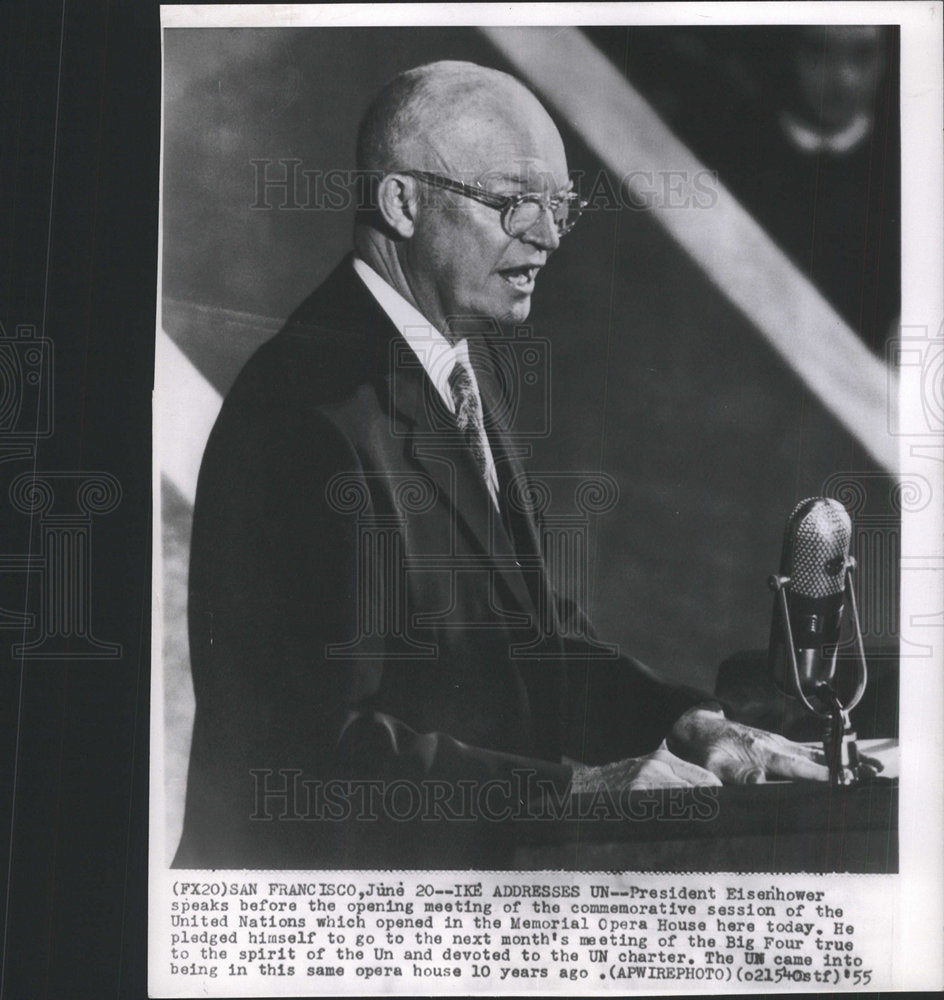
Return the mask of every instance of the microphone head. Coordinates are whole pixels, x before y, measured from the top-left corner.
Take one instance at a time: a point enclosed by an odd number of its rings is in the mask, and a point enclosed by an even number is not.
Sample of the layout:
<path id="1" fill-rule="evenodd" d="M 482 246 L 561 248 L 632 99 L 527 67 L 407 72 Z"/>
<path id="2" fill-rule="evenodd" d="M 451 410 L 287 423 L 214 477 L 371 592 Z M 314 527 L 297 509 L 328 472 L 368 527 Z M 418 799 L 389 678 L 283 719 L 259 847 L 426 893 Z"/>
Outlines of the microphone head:
<path id="1" fill-rule="evenodd" d="M 829 498 L 815 497 L 802 500 L 789 515 L 784 535 L 780 571 L 787 612 L 785 620 L 779 601 L 775 601 L 770 640 L 769 665 L 772 677 L 779 688 L 789 695 L 797 696 L 796 684 L 807 697 L 813 697 L 821 684 L 832 682 L 836 663 L 836 645 L 840 637 L 852 520 L 841 503 Z M 789 666 L 794 660 L 796 664 L 796 674 Z"/>
<path id="2" fill-rule="evenodd" d="M 781 575 L 790 578 L 789 589 L 793 594 L 814 599 L 829 597 L 843 592 L 851 535 L 851 519 L 844 506 L 832 498 L 816 497 L 803 500 L 792 511 L 786 525 L 781 558 Z"/>

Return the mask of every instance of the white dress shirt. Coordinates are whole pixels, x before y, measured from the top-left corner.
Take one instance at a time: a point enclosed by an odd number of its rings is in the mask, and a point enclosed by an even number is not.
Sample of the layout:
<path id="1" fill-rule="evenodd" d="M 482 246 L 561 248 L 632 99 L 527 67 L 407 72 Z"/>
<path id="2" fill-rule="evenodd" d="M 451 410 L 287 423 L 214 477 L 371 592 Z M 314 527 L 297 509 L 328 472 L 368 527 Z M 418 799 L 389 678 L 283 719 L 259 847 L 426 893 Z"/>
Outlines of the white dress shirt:
<path id="1" fill-rule="evenodd" d="M 780 119 L 782 127 L 788 139 L 797 149 L 808 154 L 819 153 L 829 153 L 840 156 L 849 153 L 863 142 L 871 132 L 873 124 L 871 116 L 861 112 L 846 126 L 837 131 L 825 131 L 805 123 L 787 112 L 783 112 Z"/>
<path id="2" fill-rule="evenodd" d="M 474 370 L 469 358 L 468 341 L 463 338 L 453 345 L 410 303 L 371 267 L 356 256 L 353 262 L 354 270 L 416 355 L 449 411 L 455 414 L 455 403 L 449 383 L 449 377 L 456 363 L 461 363 L 470 375 L 481 413 L 481 398 Z M 494 506 L 498 509 L 499 484 L 491 450 L 486 434 L 484 442 L 487 484 Z"/>

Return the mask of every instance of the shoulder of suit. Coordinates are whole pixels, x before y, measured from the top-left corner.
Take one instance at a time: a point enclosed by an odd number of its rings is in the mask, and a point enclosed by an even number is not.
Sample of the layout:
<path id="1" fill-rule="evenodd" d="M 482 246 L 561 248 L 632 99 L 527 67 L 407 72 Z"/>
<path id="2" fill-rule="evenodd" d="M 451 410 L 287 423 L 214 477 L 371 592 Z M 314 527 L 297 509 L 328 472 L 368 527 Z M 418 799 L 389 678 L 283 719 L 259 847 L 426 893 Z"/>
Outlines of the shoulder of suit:
<path id="1" fill-rule="evenodd" d="M 357 346 L 340 342 L 335 330 L 290 325 L 259 348 L 245 365 L 226 397 L 221 414 L 223 420 L 251 421 L 284 428 L 322 422 L 345 423 L 344 415 L 349 414 L 361 420 L 386 408 L 381 404 L 375 381 L 368 373 Z"/>
<path id="2" fill-rule="evenodd" d="M 230 392 L 236 394 L 249 392 L 271 398 L 289 405 L 336 404 L 353 395 L 376 379 L 379 359 L 371 358 L 368 331 L 342 328 L 323 319 L 302 307 L 293 314 L 279 333 L 262 345 L 245 364 Z"/>

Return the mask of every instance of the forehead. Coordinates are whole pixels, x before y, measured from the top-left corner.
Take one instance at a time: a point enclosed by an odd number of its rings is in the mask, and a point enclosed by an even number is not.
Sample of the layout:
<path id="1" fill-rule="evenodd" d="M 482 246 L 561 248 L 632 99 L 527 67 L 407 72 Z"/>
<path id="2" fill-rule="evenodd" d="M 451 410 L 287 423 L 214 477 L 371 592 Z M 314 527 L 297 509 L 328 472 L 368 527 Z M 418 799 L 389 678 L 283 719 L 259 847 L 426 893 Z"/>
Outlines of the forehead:
<path id="1" fill-rule="evenodd" d="M 469 108 L 458 113 L 446 135 L 445 147 L 442 151 L 447 166 L 455 174 L 492 188 L 500 186 L 533 190 L 558 189 L 567 184 L 567 162 L 562 140 L 556 127 L 545 110 L 528 93 L 526 100 L 511 101 L 500 107 L 497 100 L 486 106 Z"/>

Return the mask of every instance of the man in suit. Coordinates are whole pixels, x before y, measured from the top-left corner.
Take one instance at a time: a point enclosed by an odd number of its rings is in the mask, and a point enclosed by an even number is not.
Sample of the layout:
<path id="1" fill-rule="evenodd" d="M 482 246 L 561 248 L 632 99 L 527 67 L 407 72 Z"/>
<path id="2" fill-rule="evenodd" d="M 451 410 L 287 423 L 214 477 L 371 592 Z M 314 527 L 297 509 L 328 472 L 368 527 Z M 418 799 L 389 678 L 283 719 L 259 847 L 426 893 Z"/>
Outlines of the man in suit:
<path id="1" fill-rule="evenodd" d="M 506 74 L 465 63 L 443 61 L 402 74 L 383 90 L 364 118 L 358 140 L 358 169 L 374 183 L 355 227 L 355 249 L 248 363 L 229 394 L 207 446 L 198 486 L 192 541 L 189 618 L 196 708 L 184 831 L 175 864 L 180 867 L 500 867 L 510 861 L 508 816 L 538 788 L 563 796 L 582 789 L 763 780 L 765 774 L 821 779 L 827 771 L 812 751 L 729 721 L 705 693 L 662 682 L 640 664 L 598 643 L 580 607 L 557 596 L 547 574 L 531 484 L 519 464 L 513 430 L 503 425 L 496 370 L 498 326 L 526 320 L 537 276 L 575 217 L 562 140 L 542 105 L 519 82 Z"/>

